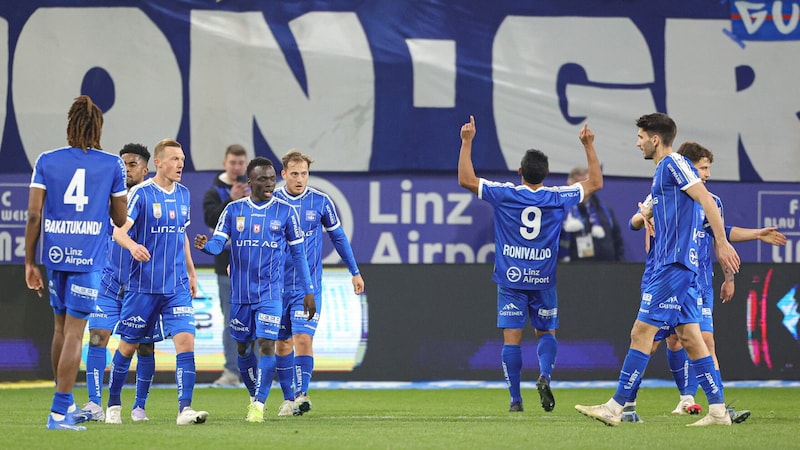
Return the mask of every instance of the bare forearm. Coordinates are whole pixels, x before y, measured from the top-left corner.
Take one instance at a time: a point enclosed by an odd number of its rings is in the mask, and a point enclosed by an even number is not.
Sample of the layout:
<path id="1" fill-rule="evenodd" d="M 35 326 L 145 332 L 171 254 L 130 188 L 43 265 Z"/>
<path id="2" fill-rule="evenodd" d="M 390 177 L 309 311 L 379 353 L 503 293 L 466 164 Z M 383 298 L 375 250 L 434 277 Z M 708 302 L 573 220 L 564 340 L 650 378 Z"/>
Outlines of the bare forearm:
<path id="1" fill-rule="evenodd" d="M 38 213 L 33 214 L 29 210 L 25 230 L 25 264 L 30 264 L 32 265 L 36 263 L 36 250 L 40 236 L 41 228 L 41 217 Z"/>
<path id="2" fill-rule="evenodd" d="M 471 157 L 472 147 L 472 140 L 462 140 L 458 164 L 458 173 L 459 185 L 477 194 L 477 191 L 479 180 L 475 173 Z"/>

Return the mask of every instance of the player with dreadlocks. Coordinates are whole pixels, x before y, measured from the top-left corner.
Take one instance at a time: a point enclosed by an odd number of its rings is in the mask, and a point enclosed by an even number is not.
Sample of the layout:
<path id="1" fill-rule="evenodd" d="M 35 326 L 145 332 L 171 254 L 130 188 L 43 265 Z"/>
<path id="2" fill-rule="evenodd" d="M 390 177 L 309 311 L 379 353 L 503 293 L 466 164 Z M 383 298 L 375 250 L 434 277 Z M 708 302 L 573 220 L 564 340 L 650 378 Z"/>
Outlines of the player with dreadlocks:
<path id="1" fill-rule="evenodd" d="M 41 259 L 46 268 L 50 294 L 50 304 L 54 313 L 54 333 L 51 350 L 51 356 L 56 388 L 46 427 L 55 430 L 86 430 L 81 426 L 76 426 L 74 420 L 75 406 L 72 392 L 76 379 L 81 356 L 81 344 L 88 316 L 94 311 L 100 283 L 110 221 L 121 227 L 126 221 L 127 192 L 125 182 L 125 165 L 119 156 L 103 152 L 100 143 L 103 121 L 102 110 L 87 96 L 77 97 L 68 112 L 67 138 L 69 146 L 42 153 L 36 160 L 30 185 L 28 214 L 25 232 L 25 274 L 27 286 L 43 297 L 44 283 L 36 259 L 39 237 L 43 236 Z"/>

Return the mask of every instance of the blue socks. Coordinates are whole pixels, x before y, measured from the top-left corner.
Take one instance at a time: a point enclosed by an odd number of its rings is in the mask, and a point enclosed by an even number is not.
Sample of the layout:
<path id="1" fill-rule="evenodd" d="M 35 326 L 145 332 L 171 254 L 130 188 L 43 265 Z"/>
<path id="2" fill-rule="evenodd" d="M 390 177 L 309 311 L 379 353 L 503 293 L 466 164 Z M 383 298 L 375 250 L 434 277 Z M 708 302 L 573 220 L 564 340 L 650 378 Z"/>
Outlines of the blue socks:
<path id="1" fill-rule="evenodd" d="M 690 395 L 694 396 L 697 390 L 697 380 L 689 362 L 688 357 L 684 349 L 673 351 L 667 348 L 666 353 L 669 367 L 678 389 L 681 395 Z"/>
<path id="2" fill-rule="evenodd" d="M 144 410 L 155 371 L 155 359 L 153 354 L 147 356 L 137 355 L 136 388 L 136 395 L 133 409 L 140 407 Z"/>
<path id="3" fill-rule="evenodd" d="M 258 381 L 255 400 L 265 404 L 275 375 L 276 363 L 275 355 L 270 356 L 260 356 L 258 359 Z"/>
<path id="4" fill-rule="evenodd" d="M 556 338 L 554 335 L 546 333 L 541 336 L 538 340 L 537 351 L 541 375 L 545 377 L 548 381 L 551 381 L 551 376 L 554 366 L 558 348 L 558 343 Z"/>
<path id="5" fill-rule="evenodd" d="M 88 397 L 91 402 L 101 405 L 102 397 L 102 391 L 104 374 L 107 363 L 107 349 L 103 347 L 93 346 L 89 345 L 87 353 L 86 368 L 86 380 Z"/>
<path id="6" fill-rule="evenodd" d="M 612 398 L 620 405 L 624 405 L 631 397 L 632 393 L 637 389 L 649 361 L 650 356 L 635 349 L 629 349 L 621 370 L 617 390 Z"/>
<path id="7" fill-rule="evenodd" d="M 276 365 L 277 377 L 283 393 L 284 400 L 294 400 L 295 396 L 294 369 L 294 351 L 285 356 L 276 355 Z"/>
<path id="8" fill-rule="evenodd" d="M 503 345 L 501 356 L 502 365 L 505 377 L 508 387 L 511 399 L 511 403 L 522 401 L 520 387 L 522 364 L 521 346 L 517 345 Z"/>
<path id="9" fill-rule="evenodd" d="M 63 393 L 55 392 L 53 400 L 51 407 L 51 412 L 62 415 L 66 415 L 70 406 L 72 406 L 74 402 L 72 393 Z"/>
<path id="10" fill-rule="evenodd" d="M 302 355 L 304 356 L 295 356 L 294 360 L 295 362 L 295 367 L 296 387 L 297 393 L 303 394 L 307 394 L 313 369 L 314 362 L 312 356 Z"/>
<path id="11" fill-rule="evenodd" d="M 121 392 L 130 367 L 131 359 L 125 357 L 117 350 L 112 358 L 110 379 L 109 386 L 109 395 L 108 406 L 112 406 L 121 405 Z"/>
<path id="12" fill-rule="evenodd" d="M 709 405 L 716 404 L 724 404 L 724 398 L 721 379 L 720 380 L 719 371 L 715 369 L 712 356 L 708 356 L 697 360 L 689 361 L 695 373 L 697 381 L 704 391 L 707 397 Z"/>
<path id="13" fill-rule="evenodd" d="M 175 378 L 178 389 L 179 413 L 186 407 L 190 406 L 192 401 L 193 391 L 196 379 L 194 352 L 185 352 L 176 355 L 176 369 Z"/>
<path id="14" fill-rule="evenodd" d="M 248 352 L 245 356 L 239 355 L 237 359 L 239 371 L 242 379 L 252 398 L 256 396 L 257 372 L 258 361 L 254 353 L 248 349 Z"/>

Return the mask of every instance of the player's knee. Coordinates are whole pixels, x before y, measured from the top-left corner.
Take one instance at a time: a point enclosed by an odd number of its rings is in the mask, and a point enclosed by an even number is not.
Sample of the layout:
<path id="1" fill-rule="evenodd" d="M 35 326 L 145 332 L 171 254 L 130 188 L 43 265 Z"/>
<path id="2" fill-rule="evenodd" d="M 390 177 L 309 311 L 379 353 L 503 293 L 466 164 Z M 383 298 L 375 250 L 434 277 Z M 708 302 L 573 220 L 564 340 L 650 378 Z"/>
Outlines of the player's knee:
<path id="1" fill-rule="evenodd" d="M 252 353 L 251 349 L 252 347 L 251 345 L 247 343 L 237 342 L 237 354 L 241 357 L 247 357 Z"/>
<path id="2" fill-rule="evenodd" d="M 261 356 L 274 356 L 275 352 L 275 341 L 273 340 L 259 338 L 258 340 L 259 352 Z"/>
<path id="3" fill-rule="evenodd" d="M 93 347 L 106 347 L 108 343 L 109 335 L 105 330 L 91 330 L 90 334 L 89 345 Z"/>
<path id="4" fill-rule="evenodd" d="M 139 356 L 146 357 L 153 355 L 154 351 L 154 344 L 150 343 L 146 344 L 140 344 L 138 348 L 137 349 L 137 353 Z"/>

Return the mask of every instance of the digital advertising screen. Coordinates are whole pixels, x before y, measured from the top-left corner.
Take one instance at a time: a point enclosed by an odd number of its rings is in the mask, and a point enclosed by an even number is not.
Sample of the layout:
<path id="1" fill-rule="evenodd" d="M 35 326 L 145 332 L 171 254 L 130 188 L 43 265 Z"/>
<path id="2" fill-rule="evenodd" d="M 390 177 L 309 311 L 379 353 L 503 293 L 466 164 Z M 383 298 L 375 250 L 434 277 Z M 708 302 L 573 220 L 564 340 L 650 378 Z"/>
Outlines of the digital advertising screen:
<path id="1" fill-rule="evenodd" d="M 353 294 L 352 277 L 345 268 L 334 267 L 323 270 L 322 299 L 318 301 L 318 311 L 321 305 L 320 321 L 314 339 L 315 372 L 348 372 L 361 365 L 366 351 L 368 332 L 368 310 L 366 294 L 358 295 Z M 198 268 L 198 293 L 193 303 L 196 322 L 195 349 L 196 371 L 219 371 L 223 369 L 224 359 L 222 346 L 223 320 L 219 300 L 217 277 L 212 268 Z M 175 371 L 175 350 L 171 338 L 155 344 L 156 371 Z M 119 343 L 119 335 L 112 334 L 107 349 L 109 364 Z M 86 355 L 88 350 L 90 333 L 87 327 L 84 335 L 81 369 L 85 370 Z M 136 360 L 134 356 L 131 366 L 131 371 L 135 370 Z"/>

